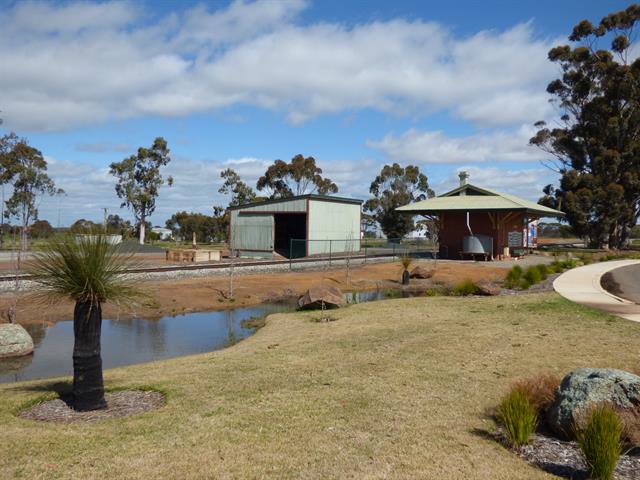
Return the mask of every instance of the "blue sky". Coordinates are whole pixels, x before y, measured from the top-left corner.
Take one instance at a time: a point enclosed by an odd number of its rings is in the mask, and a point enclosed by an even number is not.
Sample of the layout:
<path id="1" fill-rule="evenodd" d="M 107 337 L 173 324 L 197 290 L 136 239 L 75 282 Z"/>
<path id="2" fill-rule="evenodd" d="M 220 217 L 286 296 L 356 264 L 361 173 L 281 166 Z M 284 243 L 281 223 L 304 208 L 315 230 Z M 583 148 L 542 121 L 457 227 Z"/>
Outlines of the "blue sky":
<path id="1" fill-rule="evenodd" d="M 175 187 L 162 189 L 152 223 L 161 225 L 176 210 L 211 212 L 212 205 L 226 205 L 228 199 L 218 194 L 220 170 L 232 166 L 252 185 L 273 159 L 288 160 L 296 154 L 311 155 L 339 186 L 342 195 L 366 199 L 370 182 L 384 163 L 418 164 L 438 194 L 453 186 L 459 169 L 470 170 L 472 182 L 535 200 L 555 175 L 540 164 L 546 155 L 526 145 L 536 120 L 553 121 L 557 113 L 548 103 L 545 86 L 559 71 L 545 59 L 548 49 L 565 40 L 573 25 L 585 17 L 597 23 L 603 15 L 627 7 L 626 1 L 504 1 L 426 2 L 273 0 L 198 3 L 194 2 L 3 2 L 0 11 L 0 106 L 5 128 L 26 137 L 49 160 L 51 176 L 68 194 L 61 200 L 42 199 L 39 216 L 64 226 L 79 218 L 102 219 L 103 209 L 131 218 L 119 205 L 107 167 L 164 135 L 174 158 L 165 173 L 175 176 Z"/>

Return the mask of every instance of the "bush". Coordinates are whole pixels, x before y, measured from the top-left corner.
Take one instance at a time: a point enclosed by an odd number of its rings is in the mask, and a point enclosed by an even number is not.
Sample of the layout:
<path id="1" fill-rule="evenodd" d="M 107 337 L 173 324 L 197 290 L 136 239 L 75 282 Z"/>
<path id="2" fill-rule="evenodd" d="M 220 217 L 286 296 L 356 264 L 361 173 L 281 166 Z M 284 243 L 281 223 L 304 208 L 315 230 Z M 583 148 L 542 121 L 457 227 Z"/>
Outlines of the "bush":
<path id="1" fill-rule="evenodd" d="M 497 417 L 504 428 L 507 439 L 512 447 L 517 447 L 527 444 L 536 427 L 538 418 L 536 410 L 526 394 L 519 389 L 513 388 L 502 401 L 497 410 Z"/>
<path id="2" fill-rule="evenodd" d="M 458 296 L 464 296 L 473 295 L 479 293 L 479 289 L 475 282 L 469 279 L 466 279 L 459 283 L 453 288 L 452 293 Z"/>
<path id="3" fill-rule="evenodd" d="M 595 480 L 608 480 L 612 478 L 616 466 L 621 452 L 621 444 L 622 426 L 620 420 L 611 406 L 607 404 L 602 404 L 592 409 L 588 415 L 585 428 L 577 432 L 578 443 L 583 454 L 591 475 Z"/>
<path id="4" fill-rule="evenodd" d="M 449 288 L 445 286 L 441 285 L 437 286 L 435 286 L 427 289 L 425 292 L 425 296 L 429 297 L 442 296 L 447 296 L 451 294 L 451 292 Z"/>
<path id="5" fill-rule="evenodd" d="M 515 265 L 510 269 L 505 278 L 504 287 L 507 288 L 515 288 L 519 286 L 521 278 L 523 273 L 523 269 L 519 265 Z"/>
<path id="6" fill-rule="evenodd" d="M 557 375 L 550 373 L 546 373 L 534 377 L 519 381 L 514 384 L 513 389 L 520 391 L 526 396 L 539 415 L 544 414 L 555 400 L 557 390 L 561 382 L 561 378 Z"/>
<path id="7" fill-rule="evenodd" d="M 539 270 L 536 266 L 532 266 L 527 269 L 523 276 L 523 278 L 529 285 L 533 285 L 538 283 L 542 280 L 542 276 Z"/>
<path id="8" fill-rule="evenodd" d="M 539 264 L 534 267 L 539 271 L 541 278 L 541 280 L 546 280 L 550 272 L 549 273 L 549 268 L 544 264 Z"/>
<path id="9" fill-rule="evenodd" d="M 32 238 L 37 239 L 43 239 L 50 238 L 54 234 L 54 230 L 48 221 L 44 220 L 36 220 L 29 228 L 29 233 Z"/>

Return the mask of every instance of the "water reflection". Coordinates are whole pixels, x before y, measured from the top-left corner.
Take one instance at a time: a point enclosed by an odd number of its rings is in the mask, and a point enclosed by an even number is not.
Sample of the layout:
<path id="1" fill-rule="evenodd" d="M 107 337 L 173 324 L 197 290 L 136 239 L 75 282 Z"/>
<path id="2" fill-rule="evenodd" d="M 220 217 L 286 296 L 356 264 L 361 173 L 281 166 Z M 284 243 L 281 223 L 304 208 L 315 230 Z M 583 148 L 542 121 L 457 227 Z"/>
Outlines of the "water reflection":
<path id="1" fill-rule="evenodd" d="M 296 302 L 291 302 L 262 304 L 251 307 L 209 312 L 190 313 L 153 319 L 104 320 L 102 330 L 102 355 L 104 368 L 108 368 L 215 350 L 232 345 L 253 333 L 254 329 L 243 326 L 243 321 L 273 313 L 295 310 Z M 25 326 L 34 339 L 35 351 L 33 355 L 11 359 L 0 359 L 0 383 L 72 374 L 73 321 L 61 321 L 50 326 L 42 325 Z M 391 298 L 419 296 L 424 295 L 424 291 L 378 289 L 370 291 L 344 294 L 347 303 L 359 303 Z"/>
<path id="2" fill-rule="evenodd" d="M 257 305 L 253 307 L 211 312 L 203 312 L 163 317 L 156 320 L 137 319 L 117 320 L 104 320 L 102 330 L 102 352 L 104 368 L 109 368 L 190 354 L 210 351 L 234 344 L 253 333 L 253 329 L 242 327 L 242 321 L 254 317 L 267 315 L 271 313 L 290 311 L 295 307 L 290 303 Z M 48 327 L 41 325 L 30 325 L 26 327 L 33 337 L 36 348 L 33 355 L 9 359 L 0 359 L 0 383 L 64 375 L 70 375 L 72 371 L 73 321 L 60 321 Z"/>

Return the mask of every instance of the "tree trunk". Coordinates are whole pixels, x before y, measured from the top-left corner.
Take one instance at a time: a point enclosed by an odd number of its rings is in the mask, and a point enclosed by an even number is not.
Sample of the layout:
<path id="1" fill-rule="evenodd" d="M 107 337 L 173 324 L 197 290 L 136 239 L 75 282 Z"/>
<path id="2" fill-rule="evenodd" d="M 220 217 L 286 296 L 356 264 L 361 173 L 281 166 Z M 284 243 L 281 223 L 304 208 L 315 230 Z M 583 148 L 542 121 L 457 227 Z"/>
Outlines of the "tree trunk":
<path id="1" fill-rule="evenodd" d="M 20 248 L 22 252 L 26 252 L 28 247 L 27 231 L 27 227 L 23 225 L 21 228 L 21 244 Z"/>
<path id="2" fill-rule="evenodd" d="M 104 398 L 104 391 L 100 341 L 102 316 L 101 305 L 88 302 L 76 302 L 74 313 L 74 344 L 73 359 L 74 377 L 73 384 L 74 406 L 76 410 L 85 411 L 106 408 L 106 402 Z"/>
<path id="3" fill-rule="evenodd" d="M 140 245 L 144 245 L 145 235 L 145 217 L 141 218 L 139 233 L 139 243 Z"/>
<path id="4" fill-rule="evenodd" d="M 405 285 L 409 285 L 410 279 L 410 274 L 408 270 L 404 270 L 402 274 L 402 285 L 407 286 Z"/>

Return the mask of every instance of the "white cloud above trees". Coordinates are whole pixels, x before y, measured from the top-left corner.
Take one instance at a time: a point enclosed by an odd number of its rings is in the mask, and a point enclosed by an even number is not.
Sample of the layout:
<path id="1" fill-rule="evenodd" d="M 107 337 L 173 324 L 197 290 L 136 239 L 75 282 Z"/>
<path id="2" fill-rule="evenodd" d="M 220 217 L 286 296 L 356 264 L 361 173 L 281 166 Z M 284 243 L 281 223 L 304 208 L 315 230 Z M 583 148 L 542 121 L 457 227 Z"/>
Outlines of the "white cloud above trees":
<path id="1" fill-rule="evenodd" d="M 440 130 L 426 131 L 411 129 L 399 135 L 391 133 L 378 140 L 368 140 L 367 145 L 382 151 L 390 158 L 399 162 L 411 162 L 419 164 L 447 164 L 501 162 L 523 162 L 538 161 L 544 157 L 539 149 L 528 145 L 529 140 L 534 134 L 536 129 L 532 126 L 524 125 L 519 128 L 506 130 L 498 130 L 463 136 L 451 136 Z"/>
<path id="2" fill-rule="evenodd" d="M 218 11 L 202 5 L 160 17 L 146 14 L 141 4 L 120 2 L 56 4 L 52 3 L 20 2 L 0 13 L 0 64 L 9 66 L 0 77 L 0 104 L 7 127 L 26 131 L 61 130 L 113 119 L 133 118 L 147 115 L 180 116 L 238 105 L 252 105 L 280 112 L 289 122 L 299 123 L 320 115 L 368 108 L 397 115 L 424 116 L 441 111 L 483 127 L 527 123 L 547 116 L 549 107 L 544 97 L 544 85 L 554 74 L 554 67 L 545 59 L 552 40 L 538 38 L 529 22 L 503 31 L 482 31 L 470 36 L 459 36 L 437 22 L 396 19 L 351 25 L 322 22 L 303 24 L 299 16 L 307 2 L 293 0 L 288 2 L 236 1 Z"/>

